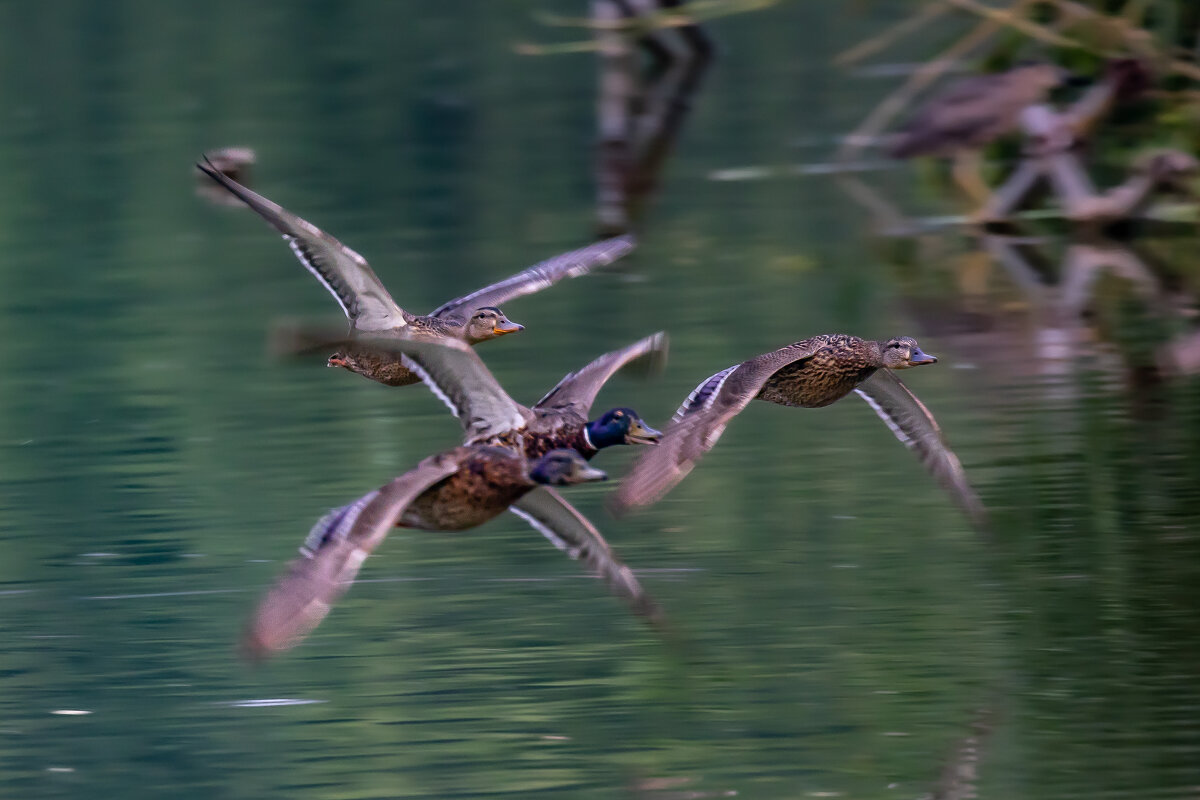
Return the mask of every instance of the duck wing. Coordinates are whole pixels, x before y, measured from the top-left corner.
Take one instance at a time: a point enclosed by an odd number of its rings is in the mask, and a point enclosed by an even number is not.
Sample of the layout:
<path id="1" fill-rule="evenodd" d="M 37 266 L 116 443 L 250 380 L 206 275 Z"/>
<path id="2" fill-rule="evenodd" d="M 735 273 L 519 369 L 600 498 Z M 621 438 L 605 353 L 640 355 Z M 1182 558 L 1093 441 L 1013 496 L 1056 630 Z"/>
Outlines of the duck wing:
<path id="1" fill-rule="evenodd" d="M 435 483 L 452 474 L 459 468 L 459 457 L 452 451 L 427 458 L 412 470 L 345 506 L 330 511 L 314 526 L 301 549 L 301 557 L 296 558 L 259 604 L 243 635 L 243 650 L 250 658 L 261 658 L 294 645 L 315 628 L 354 579 L 363 561 L 381 543 L 410 502 Z"/>
<path id="2" fill-rule="evenodd" d="M 535 408 L 563 409 L 572 406 L 581 414 L 586 417 L 599 391 L 616 372 L 636 366 L 644 368 L 648 373 L 658 373 L 665 365 L 669 341 L 665 332 L 658 332 L 626 347 L 600 356 L 579 370 L 568 374 L 540 400 L 535 404 Z"/>
<path id="3" fill-rule="evenodd" d="M 406 326 L 405 312 L 397 305 L 364 258 L 332 236 L 218 171 L 207 161 L 196 166 L 261 216 L 281 234 L 303 266 L 308 269 L 335 298 L 355 329 L 366 331 L 381 331 Z"/>
<path id="4" fill-rule="evenodd" d="M 488 306 L 497 307 L 511 299 L 543 290 L 566 278 L 579 277 L 598 267 L 614 262 L 634 249 L 636 241 L 633 236 L 627 235 L 598 242 L 577 250 L 558 255 L 539 263 L 501 281 L 461 297 L 449 301 L 431 312 L 430 316 L 443 318 L 452 317 L 467 317 L 475 309 Z"/>
<path id="5" fill-rule="evenodd" d="M 930 411 L 902 382 L 891 369 L 880 369 L 855 389 L 903 444 L 914 452 L 925 467 L 951 496 L 978 529 L 985 529 L 987 518 L 984 506 L 972 487 L 958 458 L 945 442 L 939 426 Z"/>
<path id="6" fill-rule="evenodd" d="M 510 509 L 548 539 L 557 548 L 574 560 L 579 560 L 595 574 L 604 580 L 610 591 L 626 602 L 634 612 L 656 625 L 663 623 L 663 615 L 660 608 L 642 587 L 631 570 L 617 558 L 604 538 L 591 522 L 551 488 L 542 486 L 527 494 L 515 503 Z"/>
<path id="7" fill-rule="evenodd" d="M 532 417 L 531 411 L 516 402 L 507 394 L 471 347 L 461 341 L 439 337 L 420 336 L 406 333 L 400 336 L 378 337 L 361 337 L 353 340 L 354 345 L 400 354 L 404 365 L 415 372 L 435 395 L 442 400 L 463 425 L 466 445 L 481 442 L 505 433 L 523 428 Z"/>
<path id="8" fill-rule="evenodd" d="M 609 502 L 610 510 L 619 515 L 633 507 L 652 504 L 662 497 L 691 471 L 696 460 L 715 445 L 728 423 L 757 395 L 776 372 L 811 357 L 823 343 L 813 339 L 796 343 L 725 369 L 709 377 L 695 388 L 674 415 L 658 445 L 647 450 L 635 464 Z"/>

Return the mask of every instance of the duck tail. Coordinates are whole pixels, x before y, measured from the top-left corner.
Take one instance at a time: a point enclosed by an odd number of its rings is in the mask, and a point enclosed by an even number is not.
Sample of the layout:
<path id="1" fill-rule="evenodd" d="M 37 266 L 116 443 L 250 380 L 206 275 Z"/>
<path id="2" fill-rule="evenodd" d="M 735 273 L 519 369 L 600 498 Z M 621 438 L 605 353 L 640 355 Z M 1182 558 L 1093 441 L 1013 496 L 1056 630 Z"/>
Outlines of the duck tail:
<path id="1" fill-rule="evenodd" d="M 326 355 L 346 339 L 346 330 L 338 326 L 308 323 L 298 320 L 281 320 L 274 322 L 268 334 L 267 347 L 270 356 L 277 358 L 302 357 L 317 354 Z"/>

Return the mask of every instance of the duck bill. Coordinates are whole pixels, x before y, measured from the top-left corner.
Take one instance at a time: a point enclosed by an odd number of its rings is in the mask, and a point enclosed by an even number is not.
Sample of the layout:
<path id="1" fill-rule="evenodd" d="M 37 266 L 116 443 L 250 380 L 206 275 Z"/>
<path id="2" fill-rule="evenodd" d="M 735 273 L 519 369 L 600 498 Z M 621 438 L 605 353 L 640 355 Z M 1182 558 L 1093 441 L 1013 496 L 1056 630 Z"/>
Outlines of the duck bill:
<path id="1" fill-rule="evenodd" d="M 588 465 L 581 465 L 576 470 L 573 477 L 575 482 L 594 482 L 607 480 L 608 476 L 604 471 L 595 468 Z"/>
<path id="2" fill-rule="evenodd" d="M 631 425 L 625 437 L 626 444 L 658 444 L 664 435 L 659 431 L 650 427 L 640 420 L 636 420 Z"/>
<path id="3" fill-rule="evenodd" d="M 519 332 L 524 330 L 524 326 L 507 320 L 496 323 L 493 329 L 493 334 L 499 336 Z"/>
<path id="4" fill-rule="evenodd" d="M 916 366 L 936 363 L 938 359 L 936 357 L 922 351 L 918 348 L 914 348 L 913 352 L 910 359 L 910 364 Z"/>

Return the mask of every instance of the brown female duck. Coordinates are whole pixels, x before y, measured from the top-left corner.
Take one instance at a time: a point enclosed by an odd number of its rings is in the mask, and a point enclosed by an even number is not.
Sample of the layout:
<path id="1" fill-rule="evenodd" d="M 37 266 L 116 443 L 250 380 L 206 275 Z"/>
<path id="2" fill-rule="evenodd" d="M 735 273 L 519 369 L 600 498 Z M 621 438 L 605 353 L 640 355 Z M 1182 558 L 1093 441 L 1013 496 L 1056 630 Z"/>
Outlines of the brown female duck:
<path id="1" fill-rule="evenodd" d="M 572 558 L 582 561 L 640 614 L 656 622 L 659 610 L 629 569 L 617 559 L 599 532 L 551 487 L 606 479 L 604 473 L 589 466 L 577 453 L 567 450 L 552 451 L 532 464 L 510 448 L 487 446 L 463 446 L 429 457 L 408 472 L 350 504 L 327 513 L 312 529 L 298 557 L 263 598 L 242 639 L 246 654 L 259 658 L 294 645 L 317 625 L 356 576 L 363 561 L 380 544 L 394 525 L 433 531 L 459 531 L 480 525 L 511 507 Z"/>
<path id="2" fill-rule="evenodd" d="M 714 446 L 729 421 L 756 398 L 781 405 L 814 408 L 830 405 L 854 390 L 863 397 L 906 447 L 913 449 L 927 468 L 978 526 L 985 520 L 983 506 L 969 484 L 957 457 L 947 446 L 931 413 L 893 373 L 897 370 L 933 363 L 938 359 L 923 352 L 913 338 L 903 336 L 883 342 L 836 334 L 816 336 L 727 368 L 700 383 L 674 415 L 659 445 L 639 459 L 612 499 L 612 508 L 617 513 L 657 501 L 690 472 L 696 459 Z"/>
<path id="3" fill-rule="evenodd" d="M 448 406 L 464 427 L 466 444 L 498 444 L 521 448 L 528 458 L 536 458 L 554 449 L 570 448 L 589 459 L 604 447 L 625 444 L 654 444 L 661 438 L 661 433 L 646 425 L 632 408 L 616 407 L 594 420 L 589 420 L 589 412 L 600 389 L 618 371 L 633 367 L 658 370 L 665 360 L 668 344 L 667 336 L 662 331 L 599 357 L 577 371 L 567 375 L 530 409 L 513 401 L 471 348 L 454 340 L 430 340 L 420 337 L 393 336 L 383 340 L 360 339 L 363 348 L 379 348 L 399 357 Z"/>
<path id="4" fill-rule="evenodd" d="M 260 215 L 283 236 L 299 260 L 336 299 L 351 324 L 351 333 L 384 336 L 397 333 L 460 341 L 472 345 L 524 329 L 509 320 L 498 306 L 505 301 L 550 287 L 565 278 L 582 276 L 594 268 L 613 262 L 634 249 L 634 237 L 625 236 L 603 241 L 551 258 L 496 283 L 443 304 L 428 315 L 414 315 L 399 307 L 362 256 L 306 221 L 228 177 L 206 160 L 198 168 Z M 329 358 L 328 365 L 341 367 L 387 385 L 400 386 L 417 383 L 420 379 L 396 360 L 377 350 L 362 348 L 353 341 Z M 306 350 L 312 340 L 302 331 L 293 334 Z M 318 341 L 331 338 L 325 334 L 318 334 Z"/>

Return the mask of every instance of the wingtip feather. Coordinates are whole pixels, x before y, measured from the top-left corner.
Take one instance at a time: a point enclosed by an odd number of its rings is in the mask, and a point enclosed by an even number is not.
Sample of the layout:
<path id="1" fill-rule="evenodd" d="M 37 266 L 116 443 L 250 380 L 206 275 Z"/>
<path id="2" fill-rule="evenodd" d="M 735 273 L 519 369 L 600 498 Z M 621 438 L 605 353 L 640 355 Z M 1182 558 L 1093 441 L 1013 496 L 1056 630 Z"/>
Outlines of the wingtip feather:
<path id="1" fill-rule="evenodd" d="M 195 164 L 196 168 L 219 184 L 221 182 L 218 176 L 220 174 L 206 154 L 202 156 L 203 163 L 199 162 Z"/>

